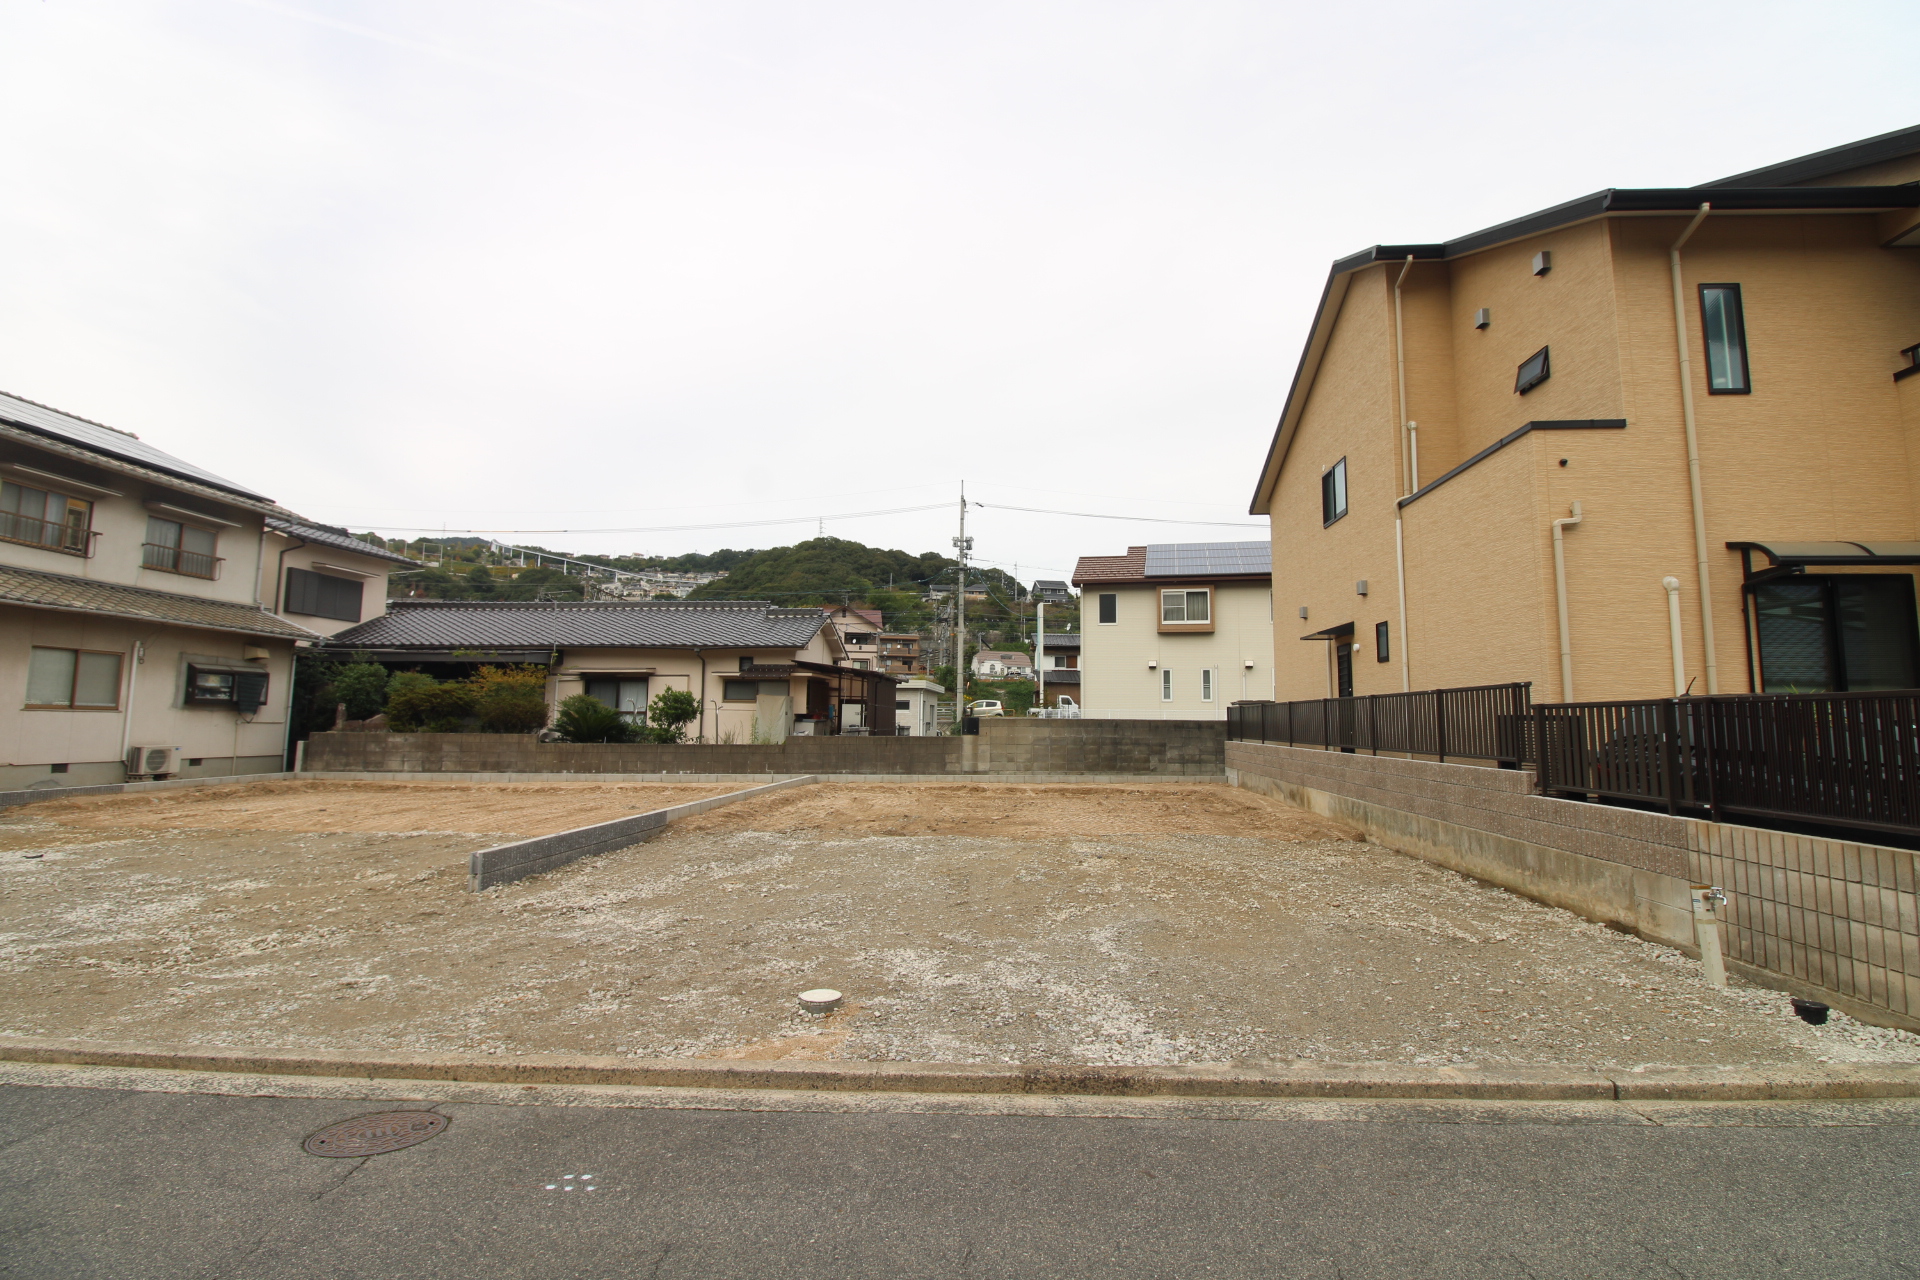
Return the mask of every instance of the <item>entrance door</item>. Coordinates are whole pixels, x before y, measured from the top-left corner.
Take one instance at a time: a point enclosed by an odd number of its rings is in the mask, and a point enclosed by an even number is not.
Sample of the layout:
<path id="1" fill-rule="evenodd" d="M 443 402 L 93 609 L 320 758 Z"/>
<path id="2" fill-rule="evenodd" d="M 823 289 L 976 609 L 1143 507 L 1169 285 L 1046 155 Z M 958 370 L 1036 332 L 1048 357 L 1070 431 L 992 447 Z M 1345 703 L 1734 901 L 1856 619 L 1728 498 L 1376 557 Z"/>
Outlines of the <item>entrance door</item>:
<path id="1" fill-rule="evenodd" d="M 1920 618 L 1916 614 L 1914 579 L 1906 574 L 1799 575 L 1755 586 L 1753 594 L 1763 691 L 1777 693 L 1893 690 L 1920 687 Z"/>
<path id="2" fill-rule="evenodd" d="M 1342 698 L 1350 698 L 1354 696 L 1353 670 L 1353 644 L 1348 640 L 1343 638 L 1336 642 L 1336 668 L 1338 696 Z"/>

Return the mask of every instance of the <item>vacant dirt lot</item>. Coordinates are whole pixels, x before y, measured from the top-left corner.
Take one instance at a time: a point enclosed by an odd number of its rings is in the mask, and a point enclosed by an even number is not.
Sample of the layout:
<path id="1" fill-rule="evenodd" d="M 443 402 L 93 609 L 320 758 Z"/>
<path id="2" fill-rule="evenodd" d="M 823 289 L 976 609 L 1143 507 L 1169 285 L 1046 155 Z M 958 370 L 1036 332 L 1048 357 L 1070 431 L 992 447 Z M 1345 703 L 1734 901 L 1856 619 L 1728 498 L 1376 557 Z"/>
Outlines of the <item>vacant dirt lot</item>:
<path id="1" fill-rule="evenodd" d="M 818 785 L 700 815 L 657 841 L 475 896 L 463 890 L 465 854 L 478 847 L 716 793 L 725 786 L 298 783 L 43 803 L 0 818 L 0 1034 L 253 1046 L 991 1061 L 1157 1063 L 1258 1058 L 1596 1065 L 1920 1059 L 1920 1039 L 1837 1019 L 1821 1030 L 1792 1019 L 1783 996 L 1749 987 L 1715 992 L 1676 954 L 1352 838 L 1351 833 L 1265 798 L 1221 786 Z M 793 994 L 821 984 L 848 992 L 848 1008 L 823 1020 L 799 1013 Z"/>

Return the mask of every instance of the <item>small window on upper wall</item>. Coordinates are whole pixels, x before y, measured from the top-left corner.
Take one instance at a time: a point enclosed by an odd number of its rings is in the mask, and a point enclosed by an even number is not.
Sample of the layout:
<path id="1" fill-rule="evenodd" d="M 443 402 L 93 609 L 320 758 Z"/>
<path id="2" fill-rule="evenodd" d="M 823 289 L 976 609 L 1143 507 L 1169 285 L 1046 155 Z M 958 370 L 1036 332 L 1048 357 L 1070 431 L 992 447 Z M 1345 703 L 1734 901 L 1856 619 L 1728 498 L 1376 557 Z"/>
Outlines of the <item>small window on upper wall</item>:
<path id="1" fill-rule="evenodd" d="M 1117 594 L 1109 593 L 1103 593 L 1098 596 L 1098 622 L 1102 624 L 1117 624 Z"/>
<path id="2" fill-rule="evenodd" d="M 1375 632 L 1376 650 L 1376 661 L 1382 663 L 1390 662 L 1390 647 L 1389 624 L 1383 621 L 1376 624 Z"/>
<path id="3" fill-rule="evenodd" d="M 1347 460 L 1343 458 L 1322 474 L 1323 527 L 1332 523 L 1343 517 L 1348 512 L 1347 471 Z"/>
<path id="4" fill-rule="evenodd" d="M 1517 371 L 1515 393 L 1523 395 L 1547 380 L 1551 376 L 1549 347 L 1545 346 L 1522 362 Z"/>
<path id="5" fill-rule="evenodd" d="M 1192 590 L 1162 590 L 1162 623 L 1204 623 L 1210 621 L 1210 610 L 1209 589 Z"/>
<path id="6" fill-rule="evenodd" d="M 1710 394 L 1748 394 L 1751 389 L 1749 375 L 1741 291 L 1739 284 L 1704 284 L 1699 287 Z"/>

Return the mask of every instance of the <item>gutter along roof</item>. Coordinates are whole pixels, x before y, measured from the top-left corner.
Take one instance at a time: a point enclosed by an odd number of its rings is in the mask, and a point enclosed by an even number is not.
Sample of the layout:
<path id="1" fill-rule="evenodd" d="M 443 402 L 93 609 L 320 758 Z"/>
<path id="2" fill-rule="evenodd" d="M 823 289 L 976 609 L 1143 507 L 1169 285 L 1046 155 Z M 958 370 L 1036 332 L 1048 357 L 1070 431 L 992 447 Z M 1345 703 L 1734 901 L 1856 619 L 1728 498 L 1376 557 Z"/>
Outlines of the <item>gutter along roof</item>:
<path id="1" fill-rule="evenodd" d="M 1901 159 L 1920 151 L 1920 125 L 1857 141 L 1700 185 L 1702 190 L 1738 187 L 1777 186 L 1797 184 L 1891 160 Z"/>
<path id="2" fill-rule="evenodd" d="M 1920 207 L 1920 183 L 1899 186 L 1607 189 L 1442 243 L 1376 245 L 1333 262 L 1249 508 L 1249 514 L 1268 514 L 1273 488 L 1353 275 L 1376 264 L 1452 260 L 1534 235 L 1609 216 L 1672 216 L 1696 212 L 1703 202 L 1711 202 L 1714 213 L 1861 213 Z"/>

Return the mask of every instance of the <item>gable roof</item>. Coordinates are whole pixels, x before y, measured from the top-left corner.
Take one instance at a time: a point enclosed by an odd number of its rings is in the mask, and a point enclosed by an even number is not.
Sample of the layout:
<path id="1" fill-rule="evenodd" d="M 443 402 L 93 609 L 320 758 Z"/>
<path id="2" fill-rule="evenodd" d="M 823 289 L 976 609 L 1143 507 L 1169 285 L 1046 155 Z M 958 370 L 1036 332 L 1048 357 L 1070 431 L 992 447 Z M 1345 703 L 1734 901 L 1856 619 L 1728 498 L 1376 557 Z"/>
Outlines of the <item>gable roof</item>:
<path id="1" fill-rule="evenodd" d="M 269 516 L 265 523 L 270 530 L 313 545 L 318 545 L 349 553 L 420 568 L 420 562 L 359 539 L 343 528 L 315 524 L 301 520 Z"/>
<path id="2" fill-rule="evenodd" d="M 1082 556 L 1077 562 L 1072 581 L 1077 585 L 1088 582 L 1113 581 L 1144 581 L 1147 548 L 1143 545 L 1128 548 L 1126 554 L 1119 556 Z"/>
<path id="3" fill-rule="evenodd" d="M 333 648 L 393 649 L 582 647 L 687 649 L 696 647 L 798 649 L 810 643 L 829 622 L 820 608 L 777 608 L 765 601 L 488 602 L 397 599 L 388 602 L 389 613 L 336 634 L 328 643 Z"/>
<path id="4" fill-rule="evenodd" d="M 1130 547 L 1124 556 L 1081 556 L 1075 571 L 1074 584 L 1109 582 L 1146 582 L 1164 580 L 1263 579 L 1271 577 L 1271 543 L 1250 541 L 1173 544 L 1152 544 Z"/>
<path id="5" fill-rule="evenodd" d="M 1376 245 L 1333 262 L 1248 509 L 1250 514 L 1268 514 L 1267 506 L 1350 282 L 1357 273 L 1377 264 L 1452 260 L 1531 236 L 1607 216 L 1668 216 L 1695 212 L 1707 201 L 1716 213 L 1818 212 L 1855 213 L 1920 207 L 1920 183 L 1902 186 L 1607 189 L 1441 243 Z"/>
<path id="6" fill-rule="evenodd" d="M 259 494 L 144 443 L 132 434 L 0 391 L 0 420 L 22 429 L 151 470 L 192 481 L 235 495 L 261 502 L 272 501 Z"/>
<path id="7" fill-rule="evenodd" d="M 65 612 L 113 616 L 252 636 L 294 640 L 319 640 L 319 635 L 270 613 L 259 605 L 216 600 L 0 565 L 0 602 Z"/>

